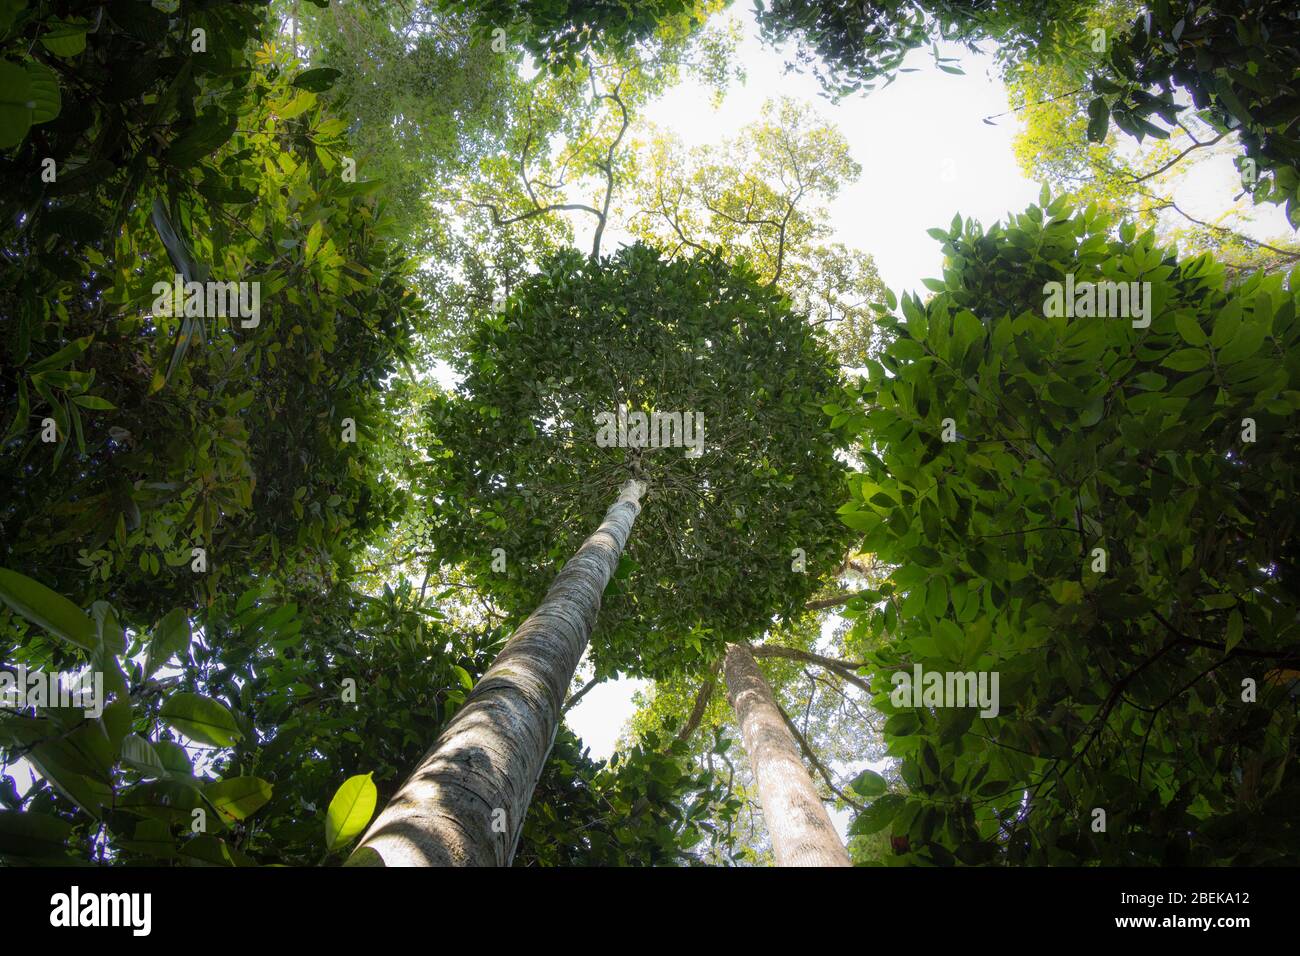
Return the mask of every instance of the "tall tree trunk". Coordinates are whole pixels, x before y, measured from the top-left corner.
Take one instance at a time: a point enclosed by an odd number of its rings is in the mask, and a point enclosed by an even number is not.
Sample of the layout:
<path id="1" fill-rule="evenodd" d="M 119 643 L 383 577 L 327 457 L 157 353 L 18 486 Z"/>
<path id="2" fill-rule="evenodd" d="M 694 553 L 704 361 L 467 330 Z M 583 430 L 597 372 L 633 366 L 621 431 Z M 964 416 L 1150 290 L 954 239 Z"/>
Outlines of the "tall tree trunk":
<path id="1" fill-rule="evenodd" d="M 795 741 L 785 723 L 768 684 L 747 645 L 729 644 L 723 664 L 728 697 L 739 725 L 746 752 L 758 786 L 759 797 L 778 866 L 849 866 L 851 862 L 801 759 Z"/>
<path id="2" fill-rule="evenodd" d="M 565 696 L 598 615 L 602 594 L 615 569 L 639 511 L 645 484 L 629 480 L 599 526 L 560 571 L 543 601 L 514 634 L 419 765 L 365 834 L 347 864 L 385 866 L 505 866 L 511 862 L 531 797 L 559 726 Z"/>

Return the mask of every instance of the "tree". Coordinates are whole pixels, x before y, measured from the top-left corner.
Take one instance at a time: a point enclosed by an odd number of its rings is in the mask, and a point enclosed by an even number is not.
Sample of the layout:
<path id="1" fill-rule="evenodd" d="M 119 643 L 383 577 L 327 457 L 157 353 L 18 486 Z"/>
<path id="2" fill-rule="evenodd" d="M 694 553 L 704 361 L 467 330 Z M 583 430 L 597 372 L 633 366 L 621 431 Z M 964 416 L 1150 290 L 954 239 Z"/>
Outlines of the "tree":
<path id="1" fill-rule="evenodd" d="M 390 804 L 370 828 L 353 857 L 354 865 L 419 866 L 507 865 L 512 860 L 533 789 L 557 732 L 564 694 L 586 646 L 600 608 L 600 596 L 614 572 L 639 510 L 644 484 L 629 479 L 598 528 L 560 572 L 538 609 L 517 629 L 447 730 L 441 735 Z"/>
<path id="2" fill-rule="evenodd" d="M 808 613 L 769 630 L 760 642 L 740 648 L 756 660 L 750 675 L 755 694 L 770 699 L 776 718 L 809 769 L 802 772 L 784 750 L 768 775 L 784 783 L 798 770 L 802 775 L 796 786 L 803 792 L 816 789 L 817 799 L 829 807 L 862 809 L 857 789 L 864 778 L 854 768 L 885 756 L 879 741 L 879 720 L 870 709 L 868 684 L 857 674 L 864 662 L 845 659 L 843 649 L 844 625 L 837 626 L 826 641 L 822 636 L 825 617 L 857 599 L 852 593 L 807 602 Z M 739 717 L 725 693 L 717 692 L 724 660 L 718 659 L 703 678 L 685 677 L 660 679 L 642 698 L 632 725 L 633 740 L 670 736 L 686 745 L 693 760 L 709 772 L 726 773 L 726 789 L 740 804 L 740 814 L 719 815 L 714 825 L 728 833 L 724 847 L 710 850 L 714 861 L 759 863 L 773 860 L 776 841 L 768 830 L 780 828 L 785 850 L 792 846 L 790 814 L 778 801 L 764 799 L 756 783 L 760 768 L 747 746 L 737 753 L 731 747 L 732 738 L 742 733 Z M 879 857 L 878 839 L 850 837 L 850 854 L 855 862 L 870 862 Z M 825 855 L 842 853 L 837 836 L 822 829 L 815 832 Z M 871 580 L 871 569 L 855 559 L 839 569 L 855 578 L 862 572 Z M 779 818 L 765 826 L 769 812 Z M 796 844 L 789 855 L 800 852 Z"/>
<path id="3" fill-rule="evenodd" d="M 1222 136 L 1236 130 L 1245 154 L 1238 160 L 1244 189 L 1256 200 L 1282 204 L 1293 227 L 1300 227 L 1300 141 L 1294 133 L 1300 110 L 1295 79 L 1300 61 L 1300 28 L 1291 5 L 1279 0 L 1261 3 L 1231 0 L 1213 5 L 1152 3 L 1128 31 L 1115 39 L 1091 80 L 1096 95 L 1089 107 L 1095 123 L 1088 132 L 1095 141 L 1103 137 L 1108 117 L 1122 130 L 1141 139 L 1145 135 L 1168 135 L 1149 120 L 1154 114 L 1172 126 L 1181 107 L 1173 104 L 1174 88 L 1184 89 L 1202 118 L 1212 123 Z"/>
<path id="4" fill-rule="evenodd" d="M 801 760 L 794 739 L 750 650 L 743 645 L 733 644 L 727 648 L 723 662 L 729 700 L 736 716 L 755 775 L 778 866 L 848 866 L 849 859 Z"/>
<path id="5" fill-rule="evenodd" d="M 257 44 L 267 23 L 253 6 L 184 4 L 171 17 L 146 5 L 114 4 L 92 32 L 90 23 L 53 21 L 48 4 L 33 4 L 7 24 L 6 55 L 22 50 L 28 67 L 53 65 L 64 84 L 57 116 L 38 125 L 3 159 L 8 207 L 0 288 L 11 323 L 3 342 L 2 556 L 5 573 L 0 639 L 4 660 L 43 672 L 88 665 L 105 678 L 106 708 L 97 716 L 37 703 L 0 721 L 5 764 L 22 757 L 40 770 L 42 781 L 22 796 L 6 788 L 6 836 L 55 835 L 36 849 L 65 857 L 70 845 L 103 862 L 149 857 L 226 863 L 247 857 L 242 820 L 267 804 L 272 782 L 250 771 L 291 703 L 278 698 L 312 672 L 271 664 L 293 656 L 301 628 L 293 597 L 307 595 L 322 604 L 361 543 L 393 519 L 399 504 L 382 477 L 394 462 L 381 387 L 407 353 L 414 300 L 405 288 L 406 265 L 392 248 L 367 196 L 379 185 L 331 174 L 351 148 L 325 102 L 331 75 L 302 70 L 291 54 Z M 254 285 L 256 312 L 195 316 L 172 298 L 174 276 Z M 340 649 L 324 632 L 307 658 L 326 669 Z M 206 831 L 188 831 L 192 809 L 210 814 Z M 160 679 L 155 672 L 174 659 L 180 672 Z M 191 748 L 211 749 L 195 767 Z"/>
<path id="6" fill-rule="evenodd" d="M 501 317 L 481 324 L 466 360 L 460 394 L 434 404 L 435 439 L 426 502 L 435 516 L 430 543 L 450 563 L 466 562 L 508 608 L 537 607 L 467 702 L 461 726 L 454 721 L 407 784 L 415 799 L 398 798 L 364 843 L 386 859 L 507 863 L 537 774 L 558 725 L 563 696 L 600 608 L 593 649 L 598 672 L 674 673 L 708 661 L 729 642 L 798 607 L 816 581 L 795 567 L 832 567 L 844 535 L 826 513 L 808 505 L 838 486 L 842 473 L 831 431 L 811 431 L 808 417 L 840 387 L 827 355 L 781 296 L 759 284 L 752 273 L 705 258 L 667 262 L 649 248 L 634 245 L 603 261 L 564 252 L 524 283 Z M 615 414 L 677 413 L 680 427 L 652 449 L 637 438 L 607 441 Z M 594 523 L 590 512 L 611 486 L 623 488 L 597 533 L 578 549 L 573 535 Z M 577 550 L 542 601 L 536 591 L 559 555 Z M 627 539 L 647 485 L 647 533 Z M 704 434 L 699 417 L 721 424 L 721 432 Z M 743 568 L 730 558 L 739 552 L 751 556 Z"/>
<path id="7" fill-rule="evenodd" d="M 709 252 L 730 261 L 746 260 L 767 282 L 782 288 L 832 346 L 844 365 L 856 366 L 871 348 L 871 303 L 884 291 L 872 256 L 830 241 L 829 202 L 861 172 L 840 132 L 817 118 L 811 109 L 788 98 L 765 102 L 762 118 L 719 147 L 685 150 L 674 135 L 658 133 L 640 149 L 642 156 L 630 194 L 624 201 L 624 218 L 637 237 L 677 255 Z"/>
<path id="8" fill-rule="evenodd" d="M 842 519 L 864 534 L 862 546 L 896 570 L 853 614 L 856 635 L 888 642 L 869 656 L 876 707 L 888 715 L 884 733 L 910 793 L 880 797 L 860 818 L 859 833 L 887 830 L 906 849 L 899 862 L 1140 863 L 1264 862 L 1294 857 L 1296 773 L 1288 757 L 1297 727 L 1285 671 L 1294 668 L 1297 603 L 1293 495 L 1298 327 L 1295 292 L 1284 290 L 1282 275 L 1258 275 L 1231 287 L 1208 255 L 1185 260 L 1134 229 L 1045 196 L 1042 205 L 988 230 L 956 217 L 950 229 L 932 231 L 944 244 L 947 267 L 929 302 L 903 297 L 900 317 L 881 315 L 891 340 L 858 386 L 863 470 Z M 1116 318 L 1068 317 L 1051 305 L 1052 282 L 1150 282 L 1149 295 Z M 990 701 L 946 697 L 918 698 L 917 668 L 940 675 L 1001 676 Z"/>
<path id="9" fill-rule="evenodd" d="M 262 46 L 238 91 L 228 94 L 224 74 L 195 94 L 222 103 L 192 122 L 182 107 L 167 133 L 180 139 L 120 133 L 134 151 L 125 171 L 101 178 L 93 172 L 96 136 L 146 112 L 83 93 L 106 114 L 59 142 L 55 182 L 44 183 L 40 153 L 26 144 L 14 152 L 15 202 L 32 201 L 38 212 L 9 219 L 0 292 L 15 321 L 2 344 L 0 478 L 11 490 L 0 510 L 0 560 L 87 604 L 101 596 L 150 623 L 177 603 L 157 587 L 161 576 L 196 603 L 212 602 L 226 582 L 238 593 L 246 576 L 294 567 L 300 574 L 328 577 L 347 561 L 350 546 L 389 523 L 400 505 L 382 477 L 389 467 L 381 385 L 408 355 L 415 303 L 405 287 L 410 266 L 393 248 L 368 196 L 379 183 L 347 180 L 323 161 L 349 152 L 342 125 L 324 106 L 325 87 L 288 56 Z M 173 302 L 176 275 L 186 280 L 242 283 L 240 307 L 256 305 L 258 314 L 237 315 L 228 301 L 212 316 L 185 315 L 189 296 Z M 78 62 L 92 84 L 115 72 L 100 65 L 137 54 L 137 34 L 104 26 Z M 166 20 L 150 43 L 188 44 L 179 21 L 168 29 Z M 77 221 L 85 228 L 75 235 L 48 233 L 45 224 Z M 348 420 L 361 439 L 347 442 Z M 158 26 L 144 13 L 141 31 Z M 41 423 L 54 421 L 53 443 Z M 237 24 L 248 11 L 231 6 Z"/>

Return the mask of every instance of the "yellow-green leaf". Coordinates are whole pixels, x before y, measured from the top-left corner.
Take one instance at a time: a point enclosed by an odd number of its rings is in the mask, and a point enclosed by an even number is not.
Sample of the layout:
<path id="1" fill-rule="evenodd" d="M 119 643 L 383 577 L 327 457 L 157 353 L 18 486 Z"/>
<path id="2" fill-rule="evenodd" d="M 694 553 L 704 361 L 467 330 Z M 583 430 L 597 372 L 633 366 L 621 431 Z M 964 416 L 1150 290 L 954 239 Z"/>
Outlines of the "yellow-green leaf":
<path id="1" fill-rule="evenodd" d="M 348 845 L 360 835 L 368 824 L 374 812 L 377 800 L 377 789 L 372 780 L 373 773 L 352 776 L 342 784 L 332 799 L 327 812 L 325 827 L 327 847 L 332 852 Z"/>

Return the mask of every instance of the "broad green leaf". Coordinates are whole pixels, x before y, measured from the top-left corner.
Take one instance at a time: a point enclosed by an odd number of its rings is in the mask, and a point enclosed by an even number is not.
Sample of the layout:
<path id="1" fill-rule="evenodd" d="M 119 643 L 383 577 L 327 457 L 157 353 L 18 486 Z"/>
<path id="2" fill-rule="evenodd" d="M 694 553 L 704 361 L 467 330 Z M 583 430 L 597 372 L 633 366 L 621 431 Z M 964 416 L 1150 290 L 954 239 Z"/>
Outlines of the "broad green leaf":
<path id="1" fill-rule="evenodd" d="M 294 87 L 316 93 L 329 89 L 342 74 L 340 70 L 322 67 L 307 70 L 300 73 L 294 78 L 291 85 Z"/>
<path id="2" fill-rule="evenodd" d="M 17 572 L 0 568 L 0 599 L 18 614 L 55 635 L 88 650 L 93 650 L 97 645 L 95 625 L 92 620 L 68 600 L 41 584 Z"/>
<path id="3" fill-rule="evenodd" d="M 326 846 L 332 852 L 347 846 L 362 833 L 373 815 L 377 800 L 377 789 L 372 781 L 373 773 L 352 776 L 341 785 L 330 802 L 325 823 Z"/>
<path id="4" fill-rule="evenodd" d="M 850 833 L 857 835 L 868 835 L 878 832 L 891 824 L 905 804 L 905 799 L 897 794 L 885 794 L 877 799 L 856 817 L 850 828 Z"/>
<path id="5" fill-rule="evenodd" d="M 227 822 L 242 820 L 254 813 L 268 802 L 272 795 L 272 786 L 266 781 L 256 777 L 246 776 L 230 778 L 204 786 L 203 794 Z"/>
<path id="6" fill-rule="evenodd" d="M 1194 316 L 1186 313 L 1177 313 L 1174 320 L 1176 327 L 1180 335 L 1188 345 L 1196 347 L 1204 346 L 1208 342 L 1208 337 Z"/>
<path id="7" fill-rule="evenodd" d="M 61 107 L 61 96 L 57 75 L 48 67 L 42 64 L 29 61 L 23 65 L 28 75 L 30 101 L 33 102 L 31 120 L 32 125 L 48 122 L 59 115 Z"/>
<path id="8" fill-rule="evenodd" d="M 151 675 L 174 655 L 179 655 L 183 660 L 187 657 L 191 636 L 190 624 L 187 613 L 183 608 L 174 608 L 165 615 L 155 627 L 149 645 L 144 668 L 145 676 Z"/>
<path id="9" fill-rule="evenodd" d="M 124 763 L 148 777 L 158 777 L 163 775 L 164 767 L 153 745 L 149 740 L 131 733 L 122 740 L 121 756 Z"/>
<path id="10" fill-rule="evenodd" d="M 0 60 L 0 149 L 8 149 L 20 143 L 26 135 L 31 124 L 33 115 L 29 73 L 21 67 L 4 60 Z"/>
<path id="11" fill-rule="evenodd" d="M 57 817 L 44 813 L 28 811 L 0 810 L 0 857 L 11 857 L 19 859 L 67 858 L 68 840 L 73 832 L 73 825 Z"/>
<path id="12" fill-rule="evenodd" d="M 189 756 L 185 748 L 173 741 L 158 741 L 153 743 L 153 747 L 164 769 L 173 774 L 190 777 L 193 771 Z"/>
<path id="13" fill-rule="evenodd" d="M 879 774 L 868 769 L 859 774 L 849 785 L 850 789 L 862 796 L 869 798 L 878 796 L 886 791 L 888 786 L 886 780 Z"/>
<path id="14" fill-rule="evenodd" d="M 189 692 L 178 692 L 170 695 L 164 703 L 159 716 L 170 725 L 196 741 L 220 747 L 232 746 L 242 735 L 233 715 L 225 705 L 213 699 Z"/>
<path id="15" fill-rule="evenodd" d="M 86 31 L 89 24 L 83 20 L 75 19 L 54 24 L 51 29 L 41 35 L 41 43 L 52 53 L 63 58 L 77 57 L 86 47 Z"/>

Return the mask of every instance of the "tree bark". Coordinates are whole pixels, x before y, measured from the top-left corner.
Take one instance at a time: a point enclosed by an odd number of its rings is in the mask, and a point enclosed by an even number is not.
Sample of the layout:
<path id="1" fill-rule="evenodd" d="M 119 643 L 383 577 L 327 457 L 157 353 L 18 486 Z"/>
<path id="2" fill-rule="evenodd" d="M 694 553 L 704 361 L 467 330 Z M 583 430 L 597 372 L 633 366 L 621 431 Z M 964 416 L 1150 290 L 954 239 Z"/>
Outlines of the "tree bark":
<path id="1" fill-rule="evenodd" d="M 810 776 L 799 755 L 796 743 L 785 723 L 768 684 L 747 645 L 729 644 L 723 665 L 728 694 L 757 783 L 763 814 L 773 846 L 778 866 L 850 866 L 850 862 Z"/>
<path id="2" fill-rule="evenodd" d="M 599 612 L 601 596 L 618 563 L 637 516 L 646 485 L 632 479 L 625 484 L 599 527 L 560 571 L 543 601 L 513 635 L 417 768 L 364 835 L 347 865 L 398 866 L 505 866 L 511 863 L 531 797 L 559 726 L 564 699 Z"/>

